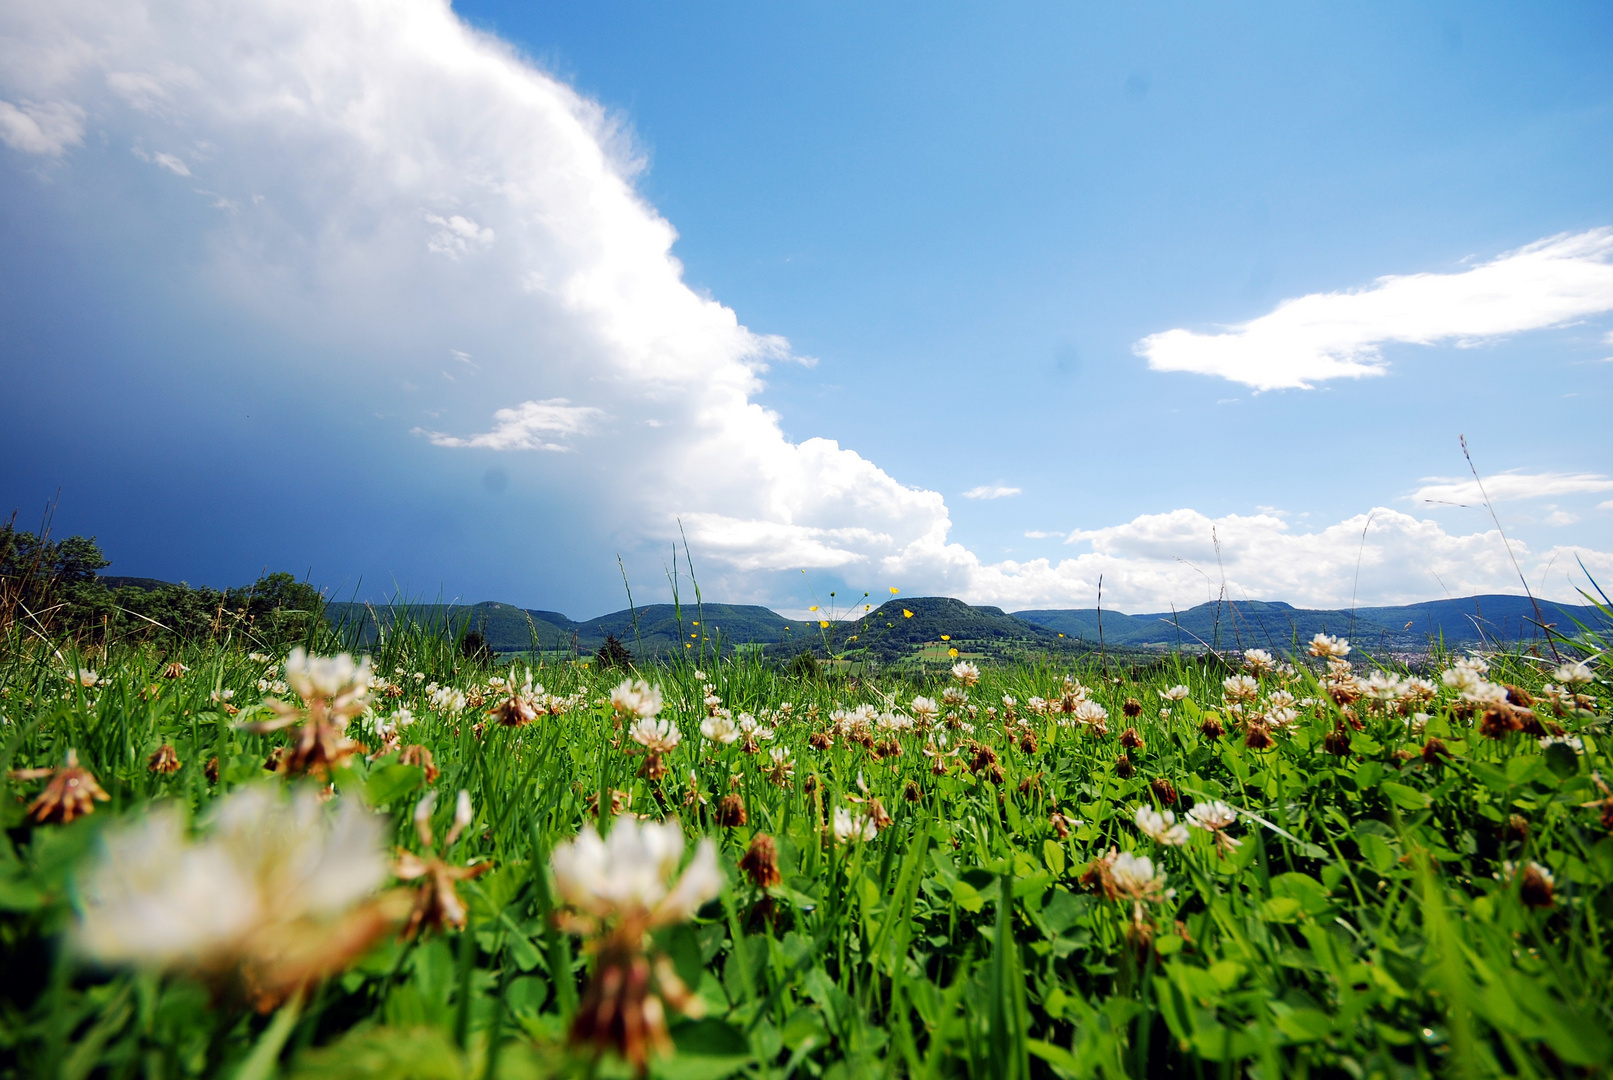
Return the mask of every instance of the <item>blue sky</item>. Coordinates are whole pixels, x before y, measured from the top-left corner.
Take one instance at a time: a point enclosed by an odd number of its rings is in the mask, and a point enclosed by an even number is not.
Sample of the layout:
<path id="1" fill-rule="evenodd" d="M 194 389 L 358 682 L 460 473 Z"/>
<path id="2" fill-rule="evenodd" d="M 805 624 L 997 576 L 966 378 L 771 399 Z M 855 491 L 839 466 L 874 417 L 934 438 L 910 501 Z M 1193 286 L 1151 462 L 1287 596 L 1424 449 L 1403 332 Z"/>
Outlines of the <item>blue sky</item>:
<path id="1" fill-rule="evenodd" d="M 665 593 L 663 569 L 681 525 L 708 596 L 798 610 L 829 589 L 944 593 L 1007 607 L 1092 606 L 1101 574 L 1106 603 L 1137 612 L 1229 594 L 1318 605 L 1518 590 L 1513 562 L 1474 490 L 1456 438 L 1465 433 L 1520 566 L 1537 588 L 1566 599 L 1589 571 L 1613 578 L 1613 482 L 1606 424 L 1613 353 L 1613 19 L 1605 7 L 1248 5 L 1231 9 L 927 6 L 569 5 L 279 2 L 247 14 L 217 5 L 18 4 L 0 22 L 0 357 L 8 376 L 0 502 L 29 524 L 60 488 L 56 531 L 96 532 L 122 572 L 228 585 L 283 566 L 335 589 L 501 599 L 583 615 L 621 606 L 619 552 L 641 598 Z"/>

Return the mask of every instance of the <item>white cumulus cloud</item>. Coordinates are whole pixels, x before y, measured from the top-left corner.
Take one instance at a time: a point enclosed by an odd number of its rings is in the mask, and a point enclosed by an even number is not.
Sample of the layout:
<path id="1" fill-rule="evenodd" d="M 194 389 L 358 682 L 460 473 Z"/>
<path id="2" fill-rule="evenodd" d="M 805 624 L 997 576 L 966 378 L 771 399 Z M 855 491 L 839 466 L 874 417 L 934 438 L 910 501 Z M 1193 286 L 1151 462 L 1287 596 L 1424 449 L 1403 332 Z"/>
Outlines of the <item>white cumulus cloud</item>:
<path id="1" fill-rule="evenodd" d="M 68 148 L 82 144 L 84 111 L 76 105 L 60 102 L 35 103 L 25 100 L 17 104 L 0 99 L 0 140 L 12 148 L 26 153 L 54 157 L 60 157 Z"/>
<path id="2" fill-rule="evenodd" d="M 1382 375 L 1386 368 L 1380 346 L 1390 343 L 1475 343 L 1489 338 L 1559 325 L 1613 309 L 1613 229 L 1603 228 L 1544 239 L 1461 272 L 1385 276 L 1363 289 L 1310 295 L 1283 301 L 1273 312 L 1215 333 L 1177 328 L 1143 338 L 1134 348 L 1154 370 L 1215 375 L 1261 390 L 1310 387 L 1321 380 Z"/>
<path id="3" fill-rule="evenodd" d="M 1493 502 L 1600 492 L 1613 490 L 1613 478 L 1603 474 L 1546 472 L 1536 473 L 1514 470 L 1485 477 L 1482 488 L 1473 478 L 1430 477 L 1423 479 L 1422 486 L 1405 497 L 1414 502 L 1463 505 L 1482 505 L 1486 493 Z"/>
<path id="4" fill-rule="evenodd" d="M 522 402 L 518 407 L 497 410 L 494 415 L 495 426 L 492 431 L 468 437 L 456 437 L 445 433 L 416 428 L 416 433 L 426 435 L 435 446 L 500 450 L 531 450 L 564 451 L 571 449 L 566 443 L 550 442 L 549 438 L 588 433 L 604 412 L 595 407 L 573 405 L 565 398 Z"/>
<path id="5" fill-rule="evenodd" d="M 982 485 L 971 489 L 963 493 L 965 498 L 980 500 L 989 500 L 1015 496 L 1021 494 L 1021 488 L 998 485 Z"/>

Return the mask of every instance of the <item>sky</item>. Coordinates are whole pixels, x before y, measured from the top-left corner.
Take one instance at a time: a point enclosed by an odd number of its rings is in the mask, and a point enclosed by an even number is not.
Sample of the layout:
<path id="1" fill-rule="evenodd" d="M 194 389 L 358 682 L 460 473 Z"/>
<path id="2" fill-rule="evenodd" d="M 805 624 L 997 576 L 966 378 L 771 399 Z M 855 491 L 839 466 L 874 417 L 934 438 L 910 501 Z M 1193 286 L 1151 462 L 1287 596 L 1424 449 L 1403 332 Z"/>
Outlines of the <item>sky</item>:
<path id="1" fill-rule="evenodd" d="M 1144 613 L 1225 596 L 1319 606 L 1400 603 L 1524 588 L 1564 601 L 1613 571 L 1613 353 L 1613 12 L 1604 5 L 795 5 L 269 0 L 259 3 L 15 0 L 0 10 L 0 499 L 22 527 L 96 535 L 119 573 L 225 587 L 285 568 L 342 597 L 495 600 L 586 615 L 668 597 L 693 574 L 705 599 L 801 610 L 900 595 L 948 595 L 1010 609 L 1095 606 Z"/>

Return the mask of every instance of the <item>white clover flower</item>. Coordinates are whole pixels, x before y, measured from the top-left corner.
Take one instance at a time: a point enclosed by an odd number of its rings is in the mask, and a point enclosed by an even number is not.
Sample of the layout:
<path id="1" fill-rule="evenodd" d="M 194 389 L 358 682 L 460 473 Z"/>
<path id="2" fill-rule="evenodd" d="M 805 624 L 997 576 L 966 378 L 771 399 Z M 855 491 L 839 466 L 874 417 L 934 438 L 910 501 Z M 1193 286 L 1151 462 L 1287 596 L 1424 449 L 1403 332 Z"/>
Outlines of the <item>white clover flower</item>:
<path id="1" fill-rule="evenodd" d="M 1351 651 L 1351 647 L 1347 639 L 1331 636 L 1324 633 L 1317 633 L 1312 639 L 1309 649 L 1310 655 L 1320 657 L 1342 658 L 1348 656 Z"/>
<path id="2" fill-rule="evenodd" d="M 715 845 L 704 839 L 681 876 L 672 884 L 685 845 L 682 829 L 675 819 L 659 823 L 624 817 L 616 820 L 607 839 L 602 841 L 592 825 L 585 825 L 574 840 L 557 847 L 550 858 L 558 893 L 573 908 L 603 920 L 643 920 L 647 928 L 685 921 L 694 915 L 701 905 L 720 894 L 722 882 Z"/>
<path id="3" fill-rule="evenodd" d="M 835 807 L 833 825 L 834 840 L 837 844 L 855 841 L 871 841 L 877 837 L 878 829 L 871 817 L 865 814 L 853 815 L 846 807 Z"/>
<path id="4" fill-rule="evenodd" d="M 346 652 L 333 657 L 311 656 L 300 646 L 291 651 L 285 663 L 285 682 L 306 702 L 312 703 L 315 699 L 326 699 L 333 714 L 344 712 L 353 705 L 361 706 L 367 698 L 372 675 L 369 657 L 357 662 Z"/>
<path id="5" fill-rule="evenodd" d="M 1266 721 L 1272 728 L 1280 730 L 1288 728 L 1296 722 L 1299 716 L 1296 709 L 1288 707 L 1269 708 L 1265 714 Z"/>
<path id="6" fill-rule="evenodd" d="M 671 720 L 643 717 L 634 723 L 628 733 L 630 738 L 653 753 L 665 753 L 676 747 L 681 739 L 681 732 Z"/>
<path id="7" fill-rule="evenodd" d="M 962 661 L 952 666 L 951 673 L 953 678 L 966 687 L 975 685 L 980 680 L 980 672 L 978 667 L 970 662 Z"/>
<path id="8" fill-rule="evenodd" d="M 1210 832 L 1218 832 L 1229 827 L 1237 822 L 1237 812 L 1230 805 L 1218 800 L 1210 800 L 1197 804 L 1185 813 L 1185 820 L 1188 825 Z"/>
<path id="9" fill-rule="evenodd" d="M 774 730 L 763 725 L 749 714 L 741 712 L 737 720 L 737 726 L 741 736 L 765 741 L 773 739 L 776 734 Z"/>
<path id="10" fill-rule="evenodd" d="M 1576 736 L 1549 736 L 1537 739 L 1540 748 L 1545 749 L 1552 745 L 1558 744 L 1567 746 L 1577 754 L 1584 755 L 1584 745 L 1582 739 Z"/>
<path id="11" fill-rule="evenodd" d="M 1225 699 L 1230 702 L 1247 702 L 1255 700 L 1259 692 L 1259 684 L 1253 677 L 1246 675 L 1233 675 L 1223 679 L 1223 691 Z"/>
<path id="12" fill-rule="evenodd" d="M 1130 852 L 1122 852 L 1109 865 L 1109 873 L 1120 892 L 1135 901 L 1158 900 L 1165 898 L 1164 886 L 1167 876 L 1163 871 L 1156 873 L 1151 859 L 1145 856 L 1139 857 Z"/>
<path id="13" fill-rule="evenodd" d="M 1262 649 L 1249 649 L 1244 651 L 1244 667 L 1256 676 L 1270 672 L 1275 668 L 1275 659 L 1271 653 Z"/>
<path id="14" fill-rule="evenodd" d="M 700 728 L 703 738 L 722 745 L 730 745 L 739 739 L 740 731 L 725 710 L 717 715 L 708 717 L 702 721 Z"/>
<path id="15" fill-rule="evenodd" d="M 312 789 L 302 789 L 285 800 L 275 788 L 264 785 L 241 787 L 214 805 L 207 834 L 199 839 L 188 838 L 183 814 L 173 805 L 158 806 L 104 836 L 100 855 L 79 879 L 80 919 L 73 939 L 79 952 L 100 963 L 221 972 L 243 963 L 254 967 L 262 980 L 291 976 L 286 965 L 316 962 L 290 957 L 326 935 L 338 937 L 343 917 L 374 893 L 388 875 L 381 822 L 356 804 L 342 799 L 332 815 Z"/>
<path id="16" fill-rule="evenodd" d="M 1436 685 L 1427 679 L 1414 676 L 1401 680 L 1400 689 L 1400 700 L 1405 703 L 1419 703 L 1433 700 L 1437 696 L 1438 690 Z"/>
<path id="17" fill-rule="evenodd" d="M 1571 686 L 1591 682 L 1595 676 L 1588 663 L 1582 661 L 1566 662 L 1557 668 L 1553 674 L 1555 679 L 1560 683 Z"/>
<path id="18" fill-rule="evenodd" d="M 1403 683 L 1399 677 L 1385 671 L 1372 671 L 1362 683 L 1365 695 L 1377 701 L 1385 702 L 1397 700 L 1403 693 Z"/>
<path id="19" fill-rule="evenodd" d="M 663 698 L 660 689 L 643 680 L 626 679 L 613 689 L 610 700 L 613 708 L 619 713 L 636 716 L 641 718 L 657 716 L 663 706 Z"/>
<path id="20" fill-rule="evenodd" d="M 1293 709 L 1297 707 L 1298 703 L 1294 695 L 1286 689 L 1279 689 L 1268 694 L 1268 706 L 1273 709 Z"/>
<path id="21" fill-rule="evenodd" d="M 210 692 L 210 700 L 214 703 L 223 703 L 228 702 L 234 697 L 235 691 L 232 689 L 216 689 Z"/>
<path id="22" fill-rule="evenodd" d="M 1094 700 L 1084 699 L 1076 705 L 1071 715 L 1075 721 L 1086 725 L 1097 726 L 1103 725 L 1108 716 L 1106 709 Z"/>
<path id="23" fill-rule="evenodd" d="M 922 722 L 933 722 L 939 714 L 939 708 L 936 701 L 932 698 L 917 696 L 910 703 L 909 708 L 915 720 Z"/>
<path id="24" fill-rule="evenodd" d="M 1412 716 L 1408 717 L 1404 721 L 1409 731 L 1414 734 L 1423 734 L 1429 719 L 1429 714 L 1422 712 L 1416 712 Z"/>
<path id="25" fill-rule="evenodd" d="M 270 661 L 271 657 L 261 652 L 252 652 L 248 654 L 248 660 L 254 663 L 262 664 Z"/>
<path id="26" fill-rule="evenodd" d="M 73 674 L 73 679 L 80 685 L 86 688 L 92 688 L 97 685 L 100 680 L 99 675 L 93 670 L 85 668 L 77 668 Z"/>
<path id="27" fill-rule="evenodd" d="M 1168 846 L 1180 846 L 1188 843 L 1189 835 L 1185 826 L 1175 822 L 1175 814 L 1169 810 L 1161 812 L 1147 806 L 1139 806 L 1135 812 L 1134 821 L 1137 828 L 1155 841 Z"/>
<path id="28" fill-rule="evenodd" d="M 1167 689 L 1159 692 L 1161 698 L 1169 701 L 1178 702 L 1187 698 L 1190 694 L 1189 688 L 1185 685 L 1178 684 Z"/>
<path id="29" fill-rule="evenodd" d="M 441 713 L 451 715 L 459 713 L 465 708 L 467 699 L 464 693 L 452 687 L 440 687 L 429 694 L 429 702 L 433 709 Z"/>

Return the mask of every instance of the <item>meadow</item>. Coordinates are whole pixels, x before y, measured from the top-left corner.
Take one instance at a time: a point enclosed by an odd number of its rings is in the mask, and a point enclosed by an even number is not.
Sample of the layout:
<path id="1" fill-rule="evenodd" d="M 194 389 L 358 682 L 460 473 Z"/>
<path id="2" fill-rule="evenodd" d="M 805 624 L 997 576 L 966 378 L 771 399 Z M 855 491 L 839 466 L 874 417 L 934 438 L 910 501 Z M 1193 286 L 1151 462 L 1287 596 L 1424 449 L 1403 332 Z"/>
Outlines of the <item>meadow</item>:
<path id="1" fill-rule="evenodd" d="M 0 659 L 5 843 L 0 845 L 0 1072 L 15 1077 L 661 1077 L 690 1080 L 886 1077 L 1605 1076 L 1613 1059 L 1613 796 L 1608 783 L 1608 682 L 1594 634 L 1484 655 L 1434 653 L 1415 669 L 1379 666 L 1337 637 L 1298 642 L 1291 653 L 1174 654 L 1141 666 L 1067 656 L 970 659 L 936 642 L 920 663 L 850 673 L 698 651 L 627 669 L 585 662 L 510 663 L 464 653 L 453 636 L 400 627 L 362 652 L 321 622 L 292 650 L 231 638 L 70 647 L 15 628 Z"/>

